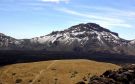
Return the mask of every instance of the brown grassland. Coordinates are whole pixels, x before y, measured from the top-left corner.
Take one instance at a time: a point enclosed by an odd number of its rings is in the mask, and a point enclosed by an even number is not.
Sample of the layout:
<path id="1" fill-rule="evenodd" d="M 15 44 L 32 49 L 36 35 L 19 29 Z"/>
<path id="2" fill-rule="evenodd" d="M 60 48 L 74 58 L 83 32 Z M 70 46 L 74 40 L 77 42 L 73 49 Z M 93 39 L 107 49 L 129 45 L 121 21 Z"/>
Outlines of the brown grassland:
<path id="1" fill-rule="evenodd" d="M 14 64 L 6 66 L 0 68 L 0 84 L 74 84 L 79 81 L 82 80 L 87 82 L 89 77 L 93 76 L 94 75 L 99 75 L 106 71 L 107 70 L 112 70 L 120 68 L 121 67 L 114 64 L 109 63 L 99 62 L 88 60 L 79 59 L 77 60 L 57 60 L 45 61 L 29 63 L 24 63 Z"/>

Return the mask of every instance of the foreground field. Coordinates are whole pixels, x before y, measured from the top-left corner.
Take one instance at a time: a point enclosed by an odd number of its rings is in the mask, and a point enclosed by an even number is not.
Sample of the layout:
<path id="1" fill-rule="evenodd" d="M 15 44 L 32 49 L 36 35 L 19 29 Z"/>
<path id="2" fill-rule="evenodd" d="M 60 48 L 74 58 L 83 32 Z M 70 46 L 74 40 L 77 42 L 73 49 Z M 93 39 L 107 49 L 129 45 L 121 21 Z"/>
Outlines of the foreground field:
<path id="1" fill-rule="evenodd" d="M 0 84 L 74 84 L 79 81 L 82 80 L 87 82 L 87 78 L 88 78 L 94 75 L 100 75 L 105 71 L 110 69 L 112 70 L 120 68 L 119 66 L 113 64 L 100 62 L 93 61 L 87 60 L 83 60 L 80 59 L 76 60 L 60 60 L 44 61 L 40 62 L 26 63 L 16 64 L 10 65 L 3 67 L 0 68 Z"/>

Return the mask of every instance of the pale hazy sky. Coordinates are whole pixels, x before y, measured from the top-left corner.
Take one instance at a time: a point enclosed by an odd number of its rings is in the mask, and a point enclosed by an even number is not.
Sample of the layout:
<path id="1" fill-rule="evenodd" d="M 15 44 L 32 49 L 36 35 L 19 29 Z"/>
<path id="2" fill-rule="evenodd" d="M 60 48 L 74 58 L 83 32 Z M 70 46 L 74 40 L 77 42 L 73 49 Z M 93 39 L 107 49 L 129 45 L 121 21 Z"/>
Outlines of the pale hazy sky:
<path id="1" fill-rule="evenodd" d="M 86 23 L 90 22 L 100 24 L 100 25 L 113 31 L 119 33 L 120 37 L 127 39 L 135 39 L 135 0 L 0 0 L 0 32 L 13 37 L 18 38 L 28 38 L 45 35 L 53 31 L 58 30 L 62 30 L 74 25 L 81 23 Z"/>

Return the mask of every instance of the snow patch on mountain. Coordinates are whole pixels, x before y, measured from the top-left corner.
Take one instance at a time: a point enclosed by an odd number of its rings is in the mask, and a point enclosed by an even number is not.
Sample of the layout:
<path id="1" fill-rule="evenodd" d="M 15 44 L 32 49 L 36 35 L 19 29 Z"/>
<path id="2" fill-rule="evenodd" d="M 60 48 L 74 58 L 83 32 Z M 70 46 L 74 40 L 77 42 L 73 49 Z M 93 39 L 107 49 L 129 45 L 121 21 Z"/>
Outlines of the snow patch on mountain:
<path id="1" fill-rule="evenodd" d="M 135 40 L 132 40 L 131 42 L 130 40 L 130 44 L 135 44 Z"/>
<path id="2" fill-rule="evenodd" d="M 108 44 L 113 45 L 120 45 L 121 43 L 121 38 L 119 38 L 118 34 L 115 33 L 110 31 L 111 30 L 105 29 L 96 24 L 92 23 L 88 23 L 86 24 L 81 24 L 73 26 L 63 31 L 59 31 L 53 32 L 50 34 L 44 36 L 33 38 L 31 39 L 31 43 L 37 43 L 48 46 L 52 45 L 56 47 L 57 45 L 58 47 L 65 46 L 72 46 L 71 48 L 78 46 L 79 47 L 84 47 L 82 48 L 87 47 L 96 46 L 98 47 L 103 46 L 107 46 Z"/>

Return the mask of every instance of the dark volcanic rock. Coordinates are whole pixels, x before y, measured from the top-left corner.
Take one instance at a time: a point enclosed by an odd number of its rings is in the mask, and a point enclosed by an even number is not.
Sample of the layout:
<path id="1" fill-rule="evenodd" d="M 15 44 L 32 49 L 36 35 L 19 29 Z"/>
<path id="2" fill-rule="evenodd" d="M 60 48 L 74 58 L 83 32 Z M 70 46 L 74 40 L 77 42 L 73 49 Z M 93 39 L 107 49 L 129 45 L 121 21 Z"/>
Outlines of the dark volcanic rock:
<path id="1" fill-rule="evenodd" d="M 135 65 L 125 65 L 127 66 L 123 66 L 123 68 L 118 69 L 120 70 L 114 71 L 109 70 L 104 73 L 99 77 L 98 76 L 94 76 L 91 78 L 90 79 L 89 84 L 135 84 Z"/>
<path id="2" fill-rule="evenodd" d="M 87 84 L 116 84 L 116 81 L 115 80 L 103 77 L 93 76 L 94 77 L 90 78 L 90 82 Z"/>

